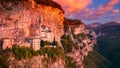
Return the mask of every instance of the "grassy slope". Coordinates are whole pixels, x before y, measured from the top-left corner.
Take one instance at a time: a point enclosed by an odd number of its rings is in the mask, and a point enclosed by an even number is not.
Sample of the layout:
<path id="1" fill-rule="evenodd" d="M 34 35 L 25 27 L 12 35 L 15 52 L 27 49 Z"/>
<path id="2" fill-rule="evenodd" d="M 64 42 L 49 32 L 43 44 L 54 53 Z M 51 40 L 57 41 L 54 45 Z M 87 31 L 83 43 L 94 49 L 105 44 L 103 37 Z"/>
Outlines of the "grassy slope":
<path id="1" fill-rule="evenodd" d="M 110 68 L 112 64 L 110 61 L 109 61 L 95 50 L 91 52 L 90 52 L 88 56 L 86 57 L 85 58 L 83 62 L 85 67 L 86 68 Z"/>
<path id="2" fill-rule="evenodd" d="M 120 31 L 114 31 L 112 32 L 108 33 L 110 34 L 105 35 L 102 37 L 98 38 L 98 44 L 96 48 L 97 48 L 97 52 L 98 51 L 112 62 L 113 62 L 116 67 L 113 68 L 120 68 L 120 64 L 119 66 L 120 61 L 119 56 L 120 58 L 120 38 L 118 37 L 117 39 L 113 39 L 110 37 L 117 34 L 120 35 Z"/>
<path id="3" fill-rule="evenodd" d="M 114 64 L 113 67 L 114 68 L 120 68 L 120 57 L 119 59 L 120 55 L 120 24 L 114 22 L 108 23 L 107 23 L 102 26 L 99 27 L 101 28 L 90 28 L 92 27 L 88 28 L 91 29 L 95 31 L 97 33 L 101 31 L 103 31 L 101 32 L 106 34 L 98 38 L 98 41 L 96 46 L 95 47 L 96 51 L 100 53 L 101 55 L 105 57 Z M 117 36 L 116 38 L 112 38 L 116 36 Z"/>

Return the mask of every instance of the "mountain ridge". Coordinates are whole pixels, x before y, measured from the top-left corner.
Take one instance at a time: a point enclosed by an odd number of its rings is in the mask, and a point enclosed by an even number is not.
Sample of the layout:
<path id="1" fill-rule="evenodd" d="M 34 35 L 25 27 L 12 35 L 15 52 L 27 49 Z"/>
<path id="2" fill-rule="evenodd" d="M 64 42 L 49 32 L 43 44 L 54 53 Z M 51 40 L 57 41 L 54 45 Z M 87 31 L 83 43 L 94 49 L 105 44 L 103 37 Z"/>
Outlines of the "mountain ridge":
<path id="1" fill-rule="evenodd" d="M 119 47 L 120 43 L 119 44 L 120 36 L 120 23 L 116 22 L 109 22 L 104 24 L 102 24 L 104 25 L 99 28 L 97 28 L 97 27 L 92 30 L 96 30 L 94 31 L 96 32 L 98 36 L 97 41 L 98 41 L 96 46 L 95 47 L 96 50 L 110 61 L 113 63 L 113 67 L 115 68 L 119 68 L 120 66 L 119 65 L 120 61 L 118 57 L 119 55 L 120 57 L 119 51 L 120 53 L 120 45 Z M 92 29 L 91 27 L 90 29 Z"/>

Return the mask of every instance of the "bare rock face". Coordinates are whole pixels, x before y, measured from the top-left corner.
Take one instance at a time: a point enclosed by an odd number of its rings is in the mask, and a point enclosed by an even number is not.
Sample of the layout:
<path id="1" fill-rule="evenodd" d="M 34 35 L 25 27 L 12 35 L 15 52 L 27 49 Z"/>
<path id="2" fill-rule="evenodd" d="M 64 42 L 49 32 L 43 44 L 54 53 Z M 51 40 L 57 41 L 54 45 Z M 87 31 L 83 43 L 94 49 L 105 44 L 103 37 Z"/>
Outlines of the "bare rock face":
<path id="1" fill-rule="evenodd" d="M 84 24 L 82 24 L 80 25 L 75 27 L 74 30 L 74 34 L 78 34 L 84 32 L 85 31 L 85 27 Z"/>
<path id="2" fill-rule="evenodd" d="M 72 47 L 72 52 L 67 53 L 67 56 L 71 57 L 73 60 L 73 62 L 75 62 L 77 67 L 80 68 L 84 68 L 84 66 L 83 61 L 85 56 L 88 56 L 88 53 L 91 51 L 93 51 L 93 48 L 96 43 L 96 35 L 94 31 L 89 30 L 85 29 L 85 25 L 79 21 L 74 20 L 73 19 L 71 23 L 71 20 L 66 20 L 64 24 L 66 25 L 65 28 L 66 29 L 65 34 L 71 38 L 71 40 L 74 42 L 74 46 L 76 47 Z"/>
<path id="3" fill-rule="evenodd" d="M 9 37 L 14 38 L 20 41 L 21 39 L 21 41 L 26 37 L 30 36 L 37 35 L 37 31 L 39 30 L 41 25 L 43 25 L 50 28 L 50 29 L 53 33 L 53 38 L 54 36 L 57 41 L 60 41 L 60 36 L 63 35 L 63 26 L 64 14 L 62 10 L 60 9 L 49 6 L 44 5 L 40 4 L 37 4 L 35 1 L 31 0 L 29 1 L 25 0 L 27 1 L 23 1 L 19 0 L 22 2 L 20 2 L 16 0 L 15 2 L 13 1 L 5 1 L 7 2 L 3 1 L 4 2 L 0 1 L 0 34 L 1 32 L 0 37 L 1 38 Z"/>
<path id="4" fill-rule="evenodd" d="M 43 36 L 46 34 L 45 31 L 47 31 L 47 36 L 48 36 L 51 41 L 55 38 L 56 41 L 60 42 L 60 38 L 65 32 L 65 34 L 70 36 L 73 42 L 76 44 L 77 48 L 72 48 L 72 52 L 71 52 L 65 55 L 72 57 L 74 63 L 75 61 L 78 67 L 79 68 L 84 68 L 82 61 L 83 61 L 85 56 L 87 56 L 89 51 L 92 51 L 93 47 L 94 47 L 95 41 L 94 37 L 91 39 L 85 36 L 91 32 L 85 30 L 85 28 L 84 24 L 79 21 L 71 21 L 74 23 L 68 24 L 64 24 L 66 27 L 66 25 L 69 27 L 65 28 L 63 25 L 64 18 L 64 15 L 63 10 L 62 10 L 58 8 L 46 5 L 41 4 L 37 4 L 35 1 L 31 0 L 4 0 L 6 1 L 1 0 L 0 3 L 0 38 L 13 38 L 17 40 L 15 41 L 23 41 L 24 43 L 25 38 L 30 37 L 38 36 Z M 10 66 L 8 67 L 13 68 L 25 68 L 23 67 L 32 68 L 65 68 L 65 60 L 59 58 L 54 62 L 52 62 L 49 58 L 49 57 L 46 58 L 41 56 L 37 56 L 30 59 L 25 59 L 20 61 L 14 60 L 16 59 L 11 59 Z M 44 60 L 44 58 L 49 60 L 44 62 L 41 60 Z M 93 34 L 90 36 L 94 35 L 94 33 L 90 33 Z M 62 30 L 65 29 L 64 31 Z M 50 34 L 48 33 L 51 32 Z M 81 23 L 78 23 L 79 22 Z M 48 67 L 45 67 L 46 66 Z"/>
<path id="5" fill-rule="evenodd" d="M 40 56 L 36 56 L 30 59 L 24 59 L 20 61 L 14 59 L 10 59 L 11 63 L 10 61 L 10 65 L 9 68 L 65 68 L 65 61 L 64 60 L 60 58 L 56 59 L 56 61 L 52 62 L 54 61 L 51 61 L 49 57 Z"/>

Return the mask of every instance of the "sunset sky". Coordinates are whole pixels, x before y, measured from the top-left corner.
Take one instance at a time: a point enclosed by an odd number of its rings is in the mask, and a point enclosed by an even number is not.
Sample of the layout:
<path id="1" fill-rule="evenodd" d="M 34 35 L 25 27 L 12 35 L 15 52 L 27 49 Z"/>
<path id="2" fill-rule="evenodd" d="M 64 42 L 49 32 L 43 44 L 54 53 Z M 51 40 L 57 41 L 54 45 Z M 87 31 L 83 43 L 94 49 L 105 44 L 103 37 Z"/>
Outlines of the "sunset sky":
<path id="1" fill-rule="evenodd" d="M 120 23 L 120 0 L 53 0 L 55 1 L 61 5 L 65 11 L 65 15 L 67 18 L 78 19 L 84 21 L 84 23 L 88 24 L 96 22 L 104 23 L 114 21 L 119 21 Z"/>

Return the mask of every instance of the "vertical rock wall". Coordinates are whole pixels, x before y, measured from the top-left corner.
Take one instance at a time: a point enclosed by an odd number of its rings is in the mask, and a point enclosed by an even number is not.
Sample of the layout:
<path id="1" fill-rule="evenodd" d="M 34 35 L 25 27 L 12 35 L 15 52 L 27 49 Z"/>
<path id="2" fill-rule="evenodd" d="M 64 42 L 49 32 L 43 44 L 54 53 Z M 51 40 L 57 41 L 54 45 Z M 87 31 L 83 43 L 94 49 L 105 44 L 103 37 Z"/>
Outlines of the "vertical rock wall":
<path id="1" fill-rule="evenodd" d="M 2 34 L 0 34 L 0 38 L 11 37 L 13 37 L 17 39 L 22 41 L 25 37 L 31 36 L 31 33 L 36 34 L 36 29 L 37 31 L 40 27 L 40 25 L 43 25 L 49 27 L 53 33 L 53 38 L 54 36 L 57 41 L 60 41 L 60 36 L 63 35 L 63 26 L 64 14 L 62 10 L 57 8 L 53 8 L 53 7 L 40 4 L 36 4 L 34 1 L 30 2 L 32 1 L 26 2 L 27 1 L 24 1 L 20 2 L 4 2 L 0 4 L 0 32 L 2 32 Z"/>

